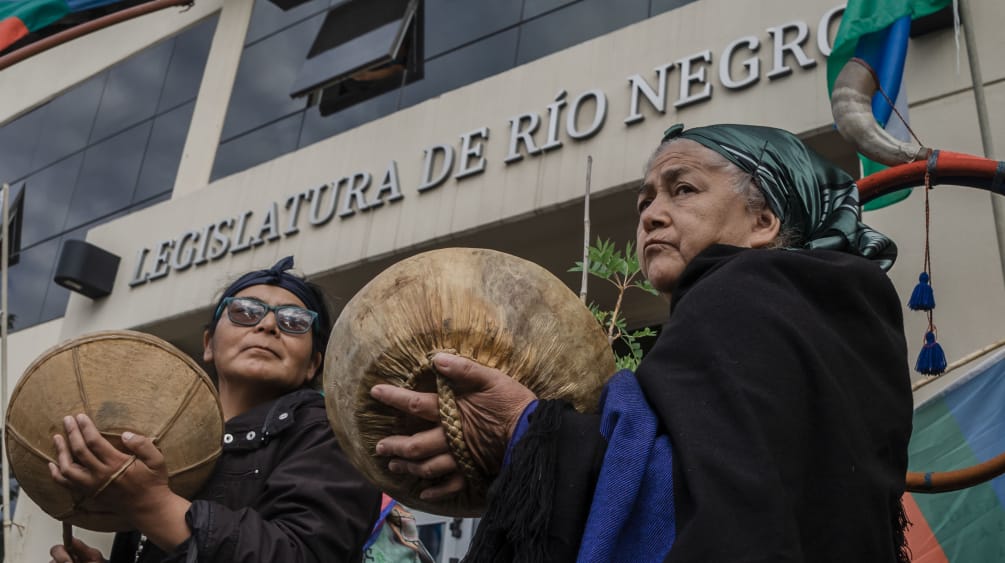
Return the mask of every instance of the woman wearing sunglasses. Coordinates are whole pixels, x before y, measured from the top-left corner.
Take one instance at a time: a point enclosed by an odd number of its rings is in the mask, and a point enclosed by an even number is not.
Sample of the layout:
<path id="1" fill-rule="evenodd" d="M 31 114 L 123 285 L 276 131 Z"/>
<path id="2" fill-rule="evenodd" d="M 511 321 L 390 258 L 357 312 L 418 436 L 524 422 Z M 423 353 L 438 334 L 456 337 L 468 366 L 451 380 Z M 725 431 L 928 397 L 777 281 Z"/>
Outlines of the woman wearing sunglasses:
<path id="1" fill-rule="evenodd" d="M 128 516 L 137 531 L 117 534 L 109 559 L 110 563 L 281 561 L 285 562 L 359 561 L 363 544 L 379 512 L 381 494 L 351 467 L 331 431 L 319 389 L 321 370 L 331 324 L 330 316 L 319 288 L 286 271 L 294 266 L 290 256 L 268 269 L 246 273 L 225 289 L 204 332 L 204 360 L 214 371 L 226 423 L 221 456 L 208 482 L 191 502 L 170 492 L 162 455 L 147 438 L 125 432 L 123 442 L 139 459 L 102 494 L 111 509 Z M 91 492 L 121 465 L 126 456 L 104 439 L 86 416 L 66 419 L 66 436 L 55 437 L 59 463 L 49 466 L 54 480 L 83 493 Z M 69 551 L 59 544 L 49 552 L 56 563 L 105 562 L 100 552 L 75 539 Z"/>

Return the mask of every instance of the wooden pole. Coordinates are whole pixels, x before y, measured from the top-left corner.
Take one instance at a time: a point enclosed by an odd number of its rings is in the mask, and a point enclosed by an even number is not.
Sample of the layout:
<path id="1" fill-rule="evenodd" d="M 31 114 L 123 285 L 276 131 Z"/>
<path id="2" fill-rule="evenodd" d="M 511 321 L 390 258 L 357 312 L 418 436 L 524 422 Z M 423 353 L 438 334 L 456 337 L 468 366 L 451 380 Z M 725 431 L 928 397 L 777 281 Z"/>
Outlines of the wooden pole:
<path id="1" fill-rule="evenodd" d="M 8 403 L 8 377 L 7 373 L 8 361 L 7 347 L 8 327 L 8 282 L 9 240 L 9 210 L 10 186 L 5 182 L 0 189 L 0 197 L 2 197 L 2 243 L 0 243 L 0 404 L 0 434 L 6 442 L 5 426 Z M 10 489 L 9 462 L 5 446 L 0 454 L 2 458 L 2 470 L 0 476 L 2 483 L 4 561 L 11 550 Z"/>
<path id="2" fill-rule="evenodd" d="M 971 4 L 970 0 L 959 0 L 960 19 L 964 29 L 964 35 L 968 61 L 970 69 L 982 147 L 985 157 L 994 160 L 995 154 L 991 132 L 983 81 L 982 73 L 978 57 L 974 21 L 970 10 Z M 998 247 L 1003 284 L 1005 282 L 1005 198 L 998 197 L 993 192 L 990 196 Z"/>
<path id="3" fill-rule="evenodd" d="M 589 269 L 590 224 L 590 198 L 591 186 L 592 156 L 587 156 L 587 165 L 586 184 L 584 200 L 584 227 L 582 271 L 580 298 L 585 305 L 587 301 L 587 292 Z"/>
<path id="4" fill-rule="evenodd" d="M 72 525 L 69 523 L 64 521 L 62 524 L 62 539 L 64 547 L 74 563 L 77 563 L 77 560 L 72 549 L 73 537 Z"/>

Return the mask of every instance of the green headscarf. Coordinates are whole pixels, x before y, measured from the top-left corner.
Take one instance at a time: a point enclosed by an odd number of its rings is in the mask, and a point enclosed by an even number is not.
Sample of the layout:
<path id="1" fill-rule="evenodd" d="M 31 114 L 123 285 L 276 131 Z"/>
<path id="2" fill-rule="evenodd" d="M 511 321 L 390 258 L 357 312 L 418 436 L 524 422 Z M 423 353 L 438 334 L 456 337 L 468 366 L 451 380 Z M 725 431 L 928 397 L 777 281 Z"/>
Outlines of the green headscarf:
<path id="1" fill-rule="evenodd" d="M 690 139 L 716 152 L 752 176 L 784 228 L 793 229 L 799 233 L 795 246 L 810 249 L 828 249 L 851 253 L 874 261 L 884 270 L 889 270 L 896 258 L 897 248 L 892 240 L 862 223 L 857 188 L 852 177 L 840 168 L 828 162 L 805 146 L 795 135 L 780 129 L 760 126 L 725 124 L 687 129 L 677 123 L 665 131 L 663 143 L 679 138 Z"/>

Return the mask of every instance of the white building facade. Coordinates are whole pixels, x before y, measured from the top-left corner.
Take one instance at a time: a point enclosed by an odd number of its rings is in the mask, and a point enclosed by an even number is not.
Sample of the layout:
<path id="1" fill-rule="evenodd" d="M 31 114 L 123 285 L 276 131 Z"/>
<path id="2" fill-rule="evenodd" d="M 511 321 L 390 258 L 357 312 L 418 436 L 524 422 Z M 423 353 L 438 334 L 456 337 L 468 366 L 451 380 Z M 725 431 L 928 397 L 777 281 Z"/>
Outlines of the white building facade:
<path id="1" fill-rule="evenodd" d="M 11 269 L 11 312 L 17 315 L 6 361 L 15 376 L 49 346 L 90 331 L 127 328 L 151 332 L 199 358 L 202 332 L 215 293 L 237 275 L 294 254 L 297 269 L 325 287 L 337 303 L 344 303 L 381 269 L 414 253 L 450 245 L 500 249 L 542 264 L 578 291 L 579 275 L 566 272 L 583 252 L 583 201 L 588 157 L 592 157 L 592 235 L 625 243 L 634 237 L 634 193 L 646 159 L 670 124 L 750 123 L 786 128 L 853 172 L 857 164 L 852 149 L 834 132 L 826 86 L 826 58 L 844 6 L 828 0 L 786 1 L 535 0 L 402 2 L 400 34 L 410 45 L 398 85 L 359 95 L 343 90 L 308 62 L 325 56 L 326 18 L 344 2 L 311 0 L 284 11 L 267 0 L 199 0 L 187 11 L 169 9 L 96 32 L 0 72 L 0 179 L 26 191 L 22 261 Z M 933 274 L 940 341 L 951 361 L 1005 338 L 1005 281 L 990 194 L 984 191 L 949 187 L 931 192 Z M 966 51 L 950 25 L 912 38 L 906 76 L 911 126 L 927 146 L 982 155 Z M 867 223 L 896 240 L 901 254 L 890 276 L 906 302 L 924 262 L 923 194 L 917 192 L 903 202 L 865 215 Z M 1005 62 L 997 1 L 970 1 L 994 140 L 1005 147 Z M 121 258 L 110 295 L 95 300 L 66 290 L 51 282 L 62 242 L 82 239 Z M 59 538 L 59 526 L 21 496 L 9 561 L 38 561 Z M 633 326 L 659 325 L 669 310 L 662 298 L 633 296 L 625 309 Z M 904 309 L 911 356 L 920 349 L 928 318 Z"/>

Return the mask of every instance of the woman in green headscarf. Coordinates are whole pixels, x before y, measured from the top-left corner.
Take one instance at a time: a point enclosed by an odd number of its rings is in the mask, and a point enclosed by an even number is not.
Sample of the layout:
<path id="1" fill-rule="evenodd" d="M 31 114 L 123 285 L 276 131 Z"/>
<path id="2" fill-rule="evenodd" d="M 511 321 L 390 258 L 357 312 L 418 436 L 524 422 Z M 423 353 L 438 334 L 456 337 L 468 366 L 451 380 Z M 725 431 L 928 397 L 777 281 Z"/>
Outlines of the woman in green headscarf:
<path id="1" fill-rule="evenodd" d="M 897 255 L 893 241 L 862 224 L 853 178 L 807 149 L 794 135 L 777 129 L 742 125 L 719 125 L 690 129 L 672 126 L 649 161 L 637 196 L 639 261 L 646 277 L 670 299 L 670 319 L 636 373 L 618 373 L 607 386 L 601 415 L 580 415 L 558 401 L 537 401 L 531 392 L 498 371 L 446 353 L 433 358 L 439 372 L 454 381 L 468 445 L 487 475 L 498 475 L 469 558 L 473 561 L 851 561 L 906 562 L 902 505 L 912 403 L 899 299 L 885 273 Z M 463 484 L 440 431 L 390 437 L 378 443 L 378 453 L 389 456 L 391 469 L 442 480 L 424 493 L 429 498 L 455 493 Z M 436 420 L 436 396 L 380 385 L 371 394 L 388 405 Z"/>

